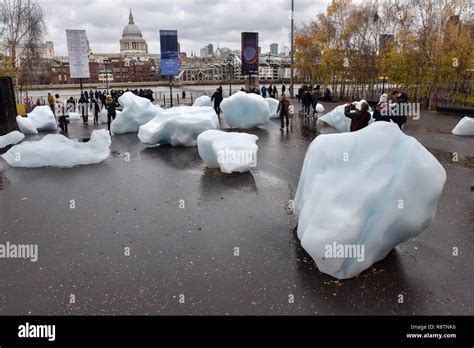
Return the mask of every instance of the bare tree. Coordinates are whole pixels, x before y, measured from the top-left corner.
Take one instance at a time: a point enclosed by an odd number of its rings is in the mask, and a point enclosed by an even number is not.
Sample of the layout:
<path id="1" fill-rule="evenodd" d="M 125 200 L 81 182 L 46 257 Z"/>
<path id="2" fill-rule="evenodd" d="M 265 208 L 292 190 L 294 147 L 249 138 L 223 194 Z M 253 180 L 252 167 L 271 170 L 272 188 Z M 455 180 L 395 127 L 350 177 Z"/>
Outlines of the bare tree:
<path id="1" fill-rule="evenodd" d="M 17 86 L 25 65 L 31 64 L 36 54 L 37 45 L 41 42 L 46 31 L 46 27 L 45 20 L 42 8 L 34 0 L 1 0 L 0 5 L 0 47 L 9 59 L 7 59 L 8 68 L 13 73 Z"/>

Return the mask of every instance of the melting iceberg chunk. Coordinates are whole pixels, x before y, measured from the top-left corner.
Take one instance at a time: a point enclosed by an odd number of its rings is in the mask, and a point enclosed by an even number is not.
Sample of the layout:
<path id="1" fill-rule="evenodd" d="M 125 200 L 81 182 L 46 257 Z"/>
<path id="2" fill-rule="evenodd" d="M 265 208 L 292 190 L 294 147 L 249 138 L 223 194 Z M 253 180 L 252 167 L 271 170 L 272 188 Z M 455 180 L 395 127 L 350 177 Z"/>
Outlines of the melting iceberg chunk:
<path id="1" fill-rule="evenodd" d="M 315 261 L 320 271 L 340 279 L 354 277 L 387 255 L 395 246 L 417 236 L 431 224 L 435 217 L 437 205 L 446 180 L 446 172 L 433 155 L 420 144 L 415 138 L 405 135 L 395 123 L 376 122 L 358 132 L 329 134 L 318 136 L 311 144 L 306 154 L 295 198 L 295 213 L 298 217 L 298 236 L 303 247 Z"/>
<path id="2" fill-rule="evenodd" d="M 230 133 L 217 130 L 208 130 L 199 135 L 197 141 L 199 154 L 208 168 L 219 168 L 222 172 L 227 173 L 238 172 L 242 173 L 248 171 L 257 164 L 257 155 L 258 147 L 256 144 L 258 137 L 251 134 L 234 132 Z"/>

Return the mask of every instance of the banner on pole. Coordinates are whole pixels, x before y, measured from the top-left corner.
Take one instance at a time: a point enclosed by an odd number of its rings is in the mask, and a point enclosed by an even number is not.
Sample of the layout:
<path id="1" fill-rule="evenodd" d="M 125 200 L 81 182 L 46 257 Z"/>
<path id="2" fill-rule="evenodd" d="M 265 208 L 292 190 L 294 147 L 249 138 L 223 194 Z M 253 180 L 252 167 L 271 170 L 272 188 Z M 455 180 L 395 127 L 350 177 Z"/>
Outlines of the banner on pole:
<path id="1" fill-rule="evenodd" d="M 246 75 L 255 74 L 259 74 L 259 69 L 258 38 L 258 33 L 250 32 L 244 32 L 241 34 L 242 54 L 242 74 Z"/>
<path id="2" fill-rule="evenodd" d="M 177 30 L 160 30 L 161 61 L 160 60 L 161 76 L 174 76 L 179 75 L 180 64 L 179 63 L 178 40 L 178 34 Z"/>
<path id="3" fill-rule="evenodd" d="M 90 78 L 89 61 L 89 56 L 86 32 L 85 30 L 66 30 L 67 43 L 68 49 L 68 56 L 70 71 L 71 78 L 86 79 Z"/>

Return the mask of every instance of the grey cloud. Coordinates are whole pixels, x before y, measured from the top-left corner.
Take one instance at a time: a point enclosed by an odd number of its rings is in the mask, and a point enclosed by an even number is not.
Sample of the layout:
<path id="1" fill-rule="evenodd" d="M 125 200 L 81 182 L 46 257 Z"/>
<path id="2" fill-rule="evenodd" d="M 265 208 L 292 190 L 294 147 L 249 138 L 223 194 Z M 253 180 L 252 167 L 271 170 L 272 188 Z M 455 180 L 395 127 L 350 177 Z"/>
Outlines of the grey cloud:
<path id="1" fill-rule="evenodd" d="M 45 39 L 54 40 L 57 55 L 67 55 L 65 29 L 85 29 L 93 51 L 108 53 L 118 52 L 123 28 L 128 22 L 129 8 L 132 8 L 136 24 L 140 27 L 152 53 L 159 53 L 159 29 L 178 29 L 182 49 L 188 53 L 194 50 L 198 55 L 200 48 L 209 43 L 236 49 L 240 47 L 240 32 L 245 31 L 258 31 L 260 35 L 260 44 L 264 52 L 268 51 L 270 43 L 275 42 L 289 46 L 289 37 L 290 23 L 289 18 L 290 0 L 218 0 L 214 1 L 204 0 L 180 0 L 176 1 L 156 0 L 139 0 L 135 1 L 125 0 L 74 0 L 59 2 L 51 0 L 38 0 L 45 13 L 48 26 L 48 33 Z M 330 0 L 309 1 L 305 0 L 295 0 L 295 20 L 297 25 L 311 20 L 320 11 L 324 11 Z"/>

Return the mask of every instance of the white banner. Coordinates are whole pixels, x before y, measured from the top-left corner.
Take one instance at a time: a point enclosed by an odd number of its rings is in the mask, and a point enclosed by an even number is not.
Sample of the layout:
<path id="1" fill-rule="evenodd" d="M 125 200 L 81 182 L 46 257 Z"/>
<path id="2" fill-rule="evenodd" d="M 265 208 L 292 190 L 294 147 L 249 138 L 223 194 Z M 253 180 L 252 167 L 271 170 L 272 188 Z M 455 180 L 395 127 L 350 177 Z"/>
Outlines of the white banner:
<path id="1" fill-rule="evenodd" d="M 86 79 L 90 78 L 89 63 L 89 55 L 87 41 L 86 30 L 66 30 L 67 41 L 68 51 L 68 57 L 69 61 L 70 73 L 71 78 L 82 78 Z"/>

